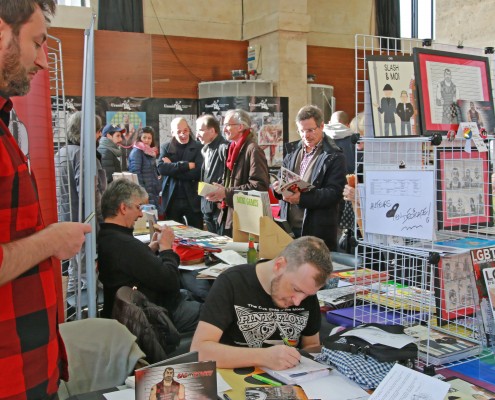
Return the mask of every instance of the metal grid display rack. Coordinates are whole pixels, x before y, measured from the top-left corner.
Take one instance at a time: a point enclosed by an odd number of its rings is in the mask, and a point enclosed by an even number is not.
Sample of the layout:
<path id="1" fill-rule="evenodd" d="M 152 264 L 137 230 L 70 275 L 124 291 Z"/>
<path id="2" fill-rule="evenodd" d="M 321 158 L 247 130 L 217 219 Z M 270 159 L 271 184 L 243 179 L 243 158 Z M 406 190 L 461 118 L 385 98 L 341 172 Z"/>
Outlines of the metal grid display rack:
<path id="1" fill-rule="evenodd" d="M 366 137 L 361 137 L 362 149 L 356 152 L 356 181 L 360 182 L 355 199 L 356 231 L 364 232 L 357 240 L 356 255 L 356 271 L 362 267 L 373 271 L 368 278 L 365 274 L 361 285 L 356 285 L 354 323 L 367 322 L 402 324 L 409 328 L 421 325 L 426 332 L 419 354 L 419 366 L 429 371 L 450 366 L 493 354 L 494 332 L 490 303 L 480 298 L 469 249 L 453 252 L 447 246 L 449 241 L 468 238 L 491 239 L 493 218 L 490 212 L 493 203 L 491 179 L 492 167 L 488 150 L 465 152 L 466 140 L 460 137 L 450 141 L 440 136 L 428 137 L 423 136 L 402 138 L 386 137 Z M 415 182 L 413 178 L 400 179 L 401 176 L 412 177 L 427 176 L 432 182 L 431 190 L 432 209 L 426 211 L 433 222 L 433 232 L 429 239 L 381 233 L 381 226 L 366 227 L 368 220 L 364 214 L 369 208 L 369 202 L 366 208 L 359 206 L 370 200 L 370 193 L 411 190 L 407 186 Z M 356 115 L 368 107 L 366 58 L 370 55 L 412 55 L 413 48 L 432 45 L 430 41 L 411 39 L 399 39 L 362 35 L 356 35 L 355 43 Z M 464 357 L 442 358 L 441 345 L 460 348 L 465 341 Z M 393 176 L 388 187 L 374 186 L 371 176 Z M 408 219 L 408 214 L 398 212 L 393 218 Z M 435 338 L 442 334 L 446 343 Z M 405 171 L 411 175 L 399 175 Z M 381 47 L 386 42 L 387 50 Z"/>

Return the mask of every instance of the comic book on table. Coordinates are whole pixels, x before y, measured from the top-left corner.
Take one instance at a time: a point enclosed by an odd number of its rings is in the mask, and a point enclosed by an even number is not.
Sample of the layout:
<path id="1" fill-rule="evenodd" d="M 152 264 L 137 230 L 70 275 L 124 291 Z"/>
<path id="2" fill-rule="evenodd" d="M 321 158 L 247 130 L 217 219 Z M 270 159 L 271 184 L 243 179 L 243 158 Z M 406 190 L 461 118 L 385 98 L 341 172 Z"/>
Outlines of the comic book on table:
<path id="1" fill-rule="evenodd" d="M 284 385 L 282 386 L 273 386 L 247 387 L 245 390 L 245 400 L 257 400 L 261 399 L 268 400 L 309 400 L 305 393 L 303 389 L 297 386 L 293 385 Z"/>
<path id="2" fill-rule="evenodd" d="M 198 356 L 197 352 L 192 352 L 150 365 L 135 371 L 136 400 L 149 400 L 154 393 L 156 399 L 165 398 L 169 398 L 198 399 L 217 399 L 217 388 L 216 365 L 216 361 L 208 361 L 198 362 Z"/>
<path id="3" fill-rule="evenodd" d="M 279 187 L 278 191 L 284 195 L 284 196 L 288 196 L 295 193 L 296 189 L 301 192 L 309 191 L 315 187 L 310 183 L 305 181 L 297 174 L 284 167 L 281 167 L 280 174 L 279 183 Z"/>

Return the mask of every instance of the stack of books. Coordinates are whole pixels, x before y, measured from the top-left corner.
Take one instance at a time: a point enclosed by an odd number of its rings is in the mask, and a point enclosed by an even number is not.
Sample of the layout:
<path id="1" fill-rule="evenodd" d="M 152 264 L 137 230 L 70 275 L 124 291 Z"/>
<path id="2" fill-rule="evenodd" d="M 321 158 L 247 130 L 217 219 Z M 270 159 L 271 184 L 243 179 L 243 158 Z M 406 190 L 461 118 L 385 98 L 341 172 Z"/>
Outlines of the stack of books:
<path id="1" fill-rule="evenodd" d="M 455 362 L 467 358 L 479 355 L 481 348 L 479 343 L 448 334 L 434 328 L 421 325 L 414 326 L 405 328 L 405 333 L 416 338 L 416 342 L 419 350 L 418 357 L 429 364 L 440 365 Z"/>

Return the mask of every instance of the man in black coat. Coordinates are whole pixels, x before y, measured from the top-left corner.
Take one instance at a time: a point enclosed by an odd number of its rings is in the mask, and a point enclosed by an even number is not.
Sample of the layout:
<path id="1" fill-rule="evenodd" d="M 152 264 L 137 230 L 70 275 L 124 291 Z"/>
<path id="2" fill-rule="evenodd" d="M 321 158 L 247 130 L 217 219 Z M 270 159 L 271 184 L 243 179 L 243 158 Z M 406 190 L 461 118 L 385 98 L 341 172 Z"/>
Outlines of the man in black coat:
<path id="1" fill-rule="evenodd" d="M 202 153 L 204 161 L 201 170 L 201 181 L 212 184 L 215 183 L 221 183 L 224 173 L 228 145 L 228 141 L 220 134 L 220 128 L 218 120 L 212 115 L 201 115 L 196 122 L 196 131 L 198 140 L 203 144 Z M 203 219 L 209 232 L 219 233 L 218 217 L 220 212 L 219 203 L 208 201 L 205 197 L 201 197 L 201 210 L 203 214 Z"/>
<path id="2" fill-rule="evenodd" d="M 143 243 L 132 235 L 135 221 L 142 216 L 141 206 L 147 202 L 147 193 L 141 186 L 125 179 L 118 179 L 110 184 L 102 197 L 102 210 L 104 221 L 101 225 L 97 240 L 99 263 L 99 278 L 104 288 L 104 306 L 102 316 L 106 318 L 111 317 L 115 295 L 118 289 L 123 286 L 136 287 L 152 302 L 167 309 L 179 332 L 186 332 L 193 331 L 198 323 L 200 304 L 194 301 L 190 301 L 186 294 L 180 292 L 179 263 L 179 256 L 171 249 L 175 236 L 171 228 L 163 227 L 161 233 L 155 233 L 149 245 Z"/>
<path id="3" fill-rule="evenodd" d="M 280 217 L 287 220 L 296 237 L 310 235 L 323 239 L 330 250 L 336 251 L 339 217 L 339 206 L 346 181 L 346 162 L 342 151 L 333 140 L 323 133 L 324 124 L 322 111 L 314 106 L 309 105 L 300 109 L 296 118 L 296 122 L 301 138 L 301 142 L 288 144 L 292 145 L 283 161 L 284 167 L 301 176 L 302 179 L 312 184 L 314 189 L 304 192 L 297 191 L 289 196 L 276 195 L 280 198 Z M 279 189 L 277 181 L 274 185 L 275 192 Z"/>

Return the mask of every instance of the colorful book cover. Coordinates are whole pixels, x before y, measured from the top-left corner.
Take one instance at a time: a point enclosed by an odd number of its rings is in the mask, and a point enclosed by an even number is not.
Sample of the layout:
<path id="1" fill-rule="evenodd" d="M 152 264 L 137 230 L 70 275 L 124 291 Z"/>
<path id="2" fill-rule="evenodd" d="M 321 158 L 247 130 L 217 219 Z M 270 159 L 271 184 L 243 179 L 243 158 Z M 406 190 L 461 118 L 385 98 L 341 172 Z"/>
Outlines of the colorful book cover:
<path id="1" fill-rule="evenodd" d="M 309 400 L 305 393 L 303 389 L 297 386 L 291 385 L 284 385 L 282 386 L 274 386 L 268 387 L 264 386 L 256 387 L 249 387 L 245 389 L 245 399 L 248 400 L 282 400 L 280 399 L 289 400 Z"/>
<path id="2" fill-rule="evenodd" d="M 466 381 L 458 377 L 453 377 L 445 379 L 451 386 L 445 399 L 445 400 L 456 399 L 477 399 L 490 400 L 495 398 L 495 393 L 479 386 Z"/>
<path id="3" fill-rule="evenodd" d="M 489 288 L 487 278 L 493 278 L 493 273 L 485 275 L 485 270 L 492 271 L 495 267 L 495 246 L 471 250 L 471 255 L 475 280 L 476 284 L 477 293 L 479 297 L 479 306 L 486 336 L 487 344 L 490 344 L 492 335 L 495 335 L 495 325 L 493 309 L 493 302 L 490 301 L 489 294 Z M 492 289 L 491 294 L 495 294 Z M 490 284 L 494 283 L 490 280 Z"/>
<path id="4" fill-rule="evenodd" d="M 443 241 L 439 241 L 435 242 L 435 244 L 452 247 L 468 249 L 474 249 L 483 247 L 494 246 L 495 244 L 495 240 L 491 239 L 487 239 L 475 237 L 465 237 L 467 238 L 452 239 Z"/>
<path id="5" fill-rule="evenodd" d="M 422 360 L 434 365 L 446 364 L 473 356 L 478 355 L 481 350 L 479 343 L 469 341 L 440 331 L 433 328 L 421 325 L 406 327 L 404 331 L 406 334 L 414 337 L 418 346 L 419 356 Z"/>
<path id="6" fill-rule="evenodd" d="M 136 400 L 184 399 L 217 399 L 216 363 L 213 361 L 207 361 L 205 362 L 197 362 L 169 365 L 161 365 L 158 363 L 151 366 L 140 369 L 135 371 L 136 383 Z"/>

